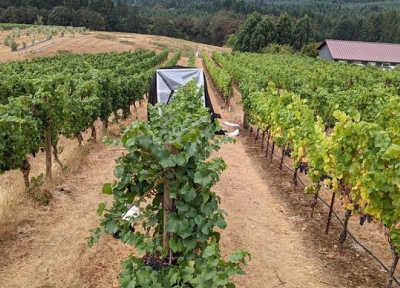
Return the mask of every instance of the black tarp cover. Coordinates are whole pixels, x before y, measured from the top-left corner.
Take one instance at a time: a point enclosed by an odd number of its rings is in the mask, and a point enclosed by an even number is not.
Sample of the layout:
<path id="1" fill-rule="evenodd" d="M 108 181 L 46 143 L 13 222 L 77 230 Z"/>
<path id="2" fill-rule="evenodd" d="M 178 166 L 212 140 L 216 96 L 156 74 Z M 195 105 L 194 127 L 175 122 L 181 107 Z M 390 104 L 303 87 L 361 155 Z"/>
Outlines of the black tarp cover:
<path id="1" fill-rule="evenodd" d="M 204 106 L 209 108 L 212 118 L 214 118 L 214 111 L 210 99 L 207 88 L 206 78 L 202 69 L 193 67 L 175 66 L 171 67 L 166 67 L 157 69 L 154 73 L 149 91 L 149 96 L 148 103 L 154 105 L 157 103 L 164 103 L 168 104 L 172 99 L 174 95 L 177 91 L 179 87 L 184 85 L 191 80 L 195 79 L 198 88 L 204 90 L 203 96 L 203 100 Z"/>

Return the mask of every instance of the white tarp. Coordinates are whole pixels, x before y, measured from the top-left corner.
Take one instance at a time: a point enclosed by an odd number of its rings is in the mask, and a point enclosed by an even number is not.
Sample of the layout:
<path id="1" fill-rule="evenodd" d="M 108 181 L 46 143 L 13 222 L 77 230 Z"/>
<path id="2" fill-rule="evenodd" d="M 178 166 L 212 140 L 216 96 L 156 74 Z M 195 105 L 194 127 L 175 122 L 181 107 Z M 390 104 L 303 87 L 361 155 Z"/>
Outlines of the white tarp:
<path id="1" fill-rule="evenodd" d="M 159 69 L 156 71 L 157 99 L 157 103 L 169 103 L 176 92 L 180 86 L 184 86 L 188 82 L 195 79 L 198 89 L 204 89 L 204 83 L 205 81 L 203 72 L 201 69 L 197 68 L 175 69 L 173 68 L 171 69 Z M 203 102 L 205 106 L 205 96 L 203 91 Z"/>

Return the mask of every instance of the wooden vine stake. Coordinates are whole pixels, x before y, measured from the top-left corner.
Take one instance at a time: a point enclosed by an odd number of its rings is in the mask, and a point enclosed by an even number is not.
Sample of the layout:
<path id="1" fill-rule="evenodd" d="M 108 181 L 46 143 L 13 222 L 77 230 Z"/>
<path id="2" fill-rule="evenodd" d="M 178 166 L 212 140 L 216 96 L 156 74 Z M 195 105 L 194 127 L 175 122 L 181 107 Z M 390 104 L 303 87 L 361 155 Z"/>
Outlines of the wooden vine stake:
<path id="1" fill-rule="evenodd" d="M 46 177 L 50 179 L 52 178 L 52 144 L 51 146 L 52 141 L 51 137 L 52 133 L 51 128 L 51 121 L 49 121 L 48 126 L 46 131 L 46 135 L 45 139 L 46 143 Z M 47 96 L 45 100 L 47 104 L 48 105 L 49 102 Z"/>
<path id="2" fill-rule="evenodd" d="M 261 149 L 263 149 L 265 137 L 265 131 L 264 129 L 262 133 L 261 144 Z"/>
<path id="3" fill-rule="evenodd" d="M 173 201 L 170 196 L 170 184 L 171 180 L 167 178 L 165 178 L 164 185 L 163 206 L 163 246 L 167 252 L 168 251 L 169 251 L 170 257 L 169 256 L 169 261 L 171 261 L 171 252 L 169 249 L 169 240 L 171 235 L 167 232 L 167 228 L 168 217 L 169 213 L 173 210 L 173 205 L 174 205 Z M 165 148 L 172 154 L 178 154 L 179 152 L 177 148 L 172 145 L 168 143 L 165 143 Z"/>
<path id="4" fill-rule="evenodd" d="M 64 166 L 60 160 L 58 156 L 58 148 L 57 146 L 53 146 L 53 155 L 55 160 L 60 167 L 60 168 L 64 168 Z"/>
<path id="5" fill-rule="evenodd" d="M 270 157 L 270 162 L 269 163 L 271 164 L 273 160 L 274 150 L 275 146 L 275 142 L 273 141 L 272 140 L 272 145 Z"/>
<path id="6" fill-rule="evenodd" d="M 329 232 L 330 220 L 331 222 L 333 207 L 335 199 L 335 194 L 336 196 L 335 192 L 332 192 L 332 196 L 331 201 L 330 208 L 328 216 L 326 229 L 325 233 L 327 236 Z"/>
<path id="7" fill-rule="evenodd" d="M 281 155 L 282 153 L 280 163 L 279 165 L 279 169 L 282 170 L 283 168 L 283 164 L 285 153 L 284 146 L 282 146 L 281 149 L 282 152 L 281 151 Z"/>
<path id="8" fill-rule="evenodd" d="M 28 160 L 29 159 L 24 159 L 20 167 L 20 171 L 23 173 L 24 183 L 26 188 L 29 188 L 30 184 L 29 179 L 29 175 L 31 170 L 31 166 Z"/>
<path id="9" fill-rule="evenodd" d="M 339 240 L 339 247 L 340 251 L 342 251 L 343 245 L 347 237 L 348 222 L 352 212 L 352 210 L 347 209 L 345 213 L 344 222 L 344 226 L 343 230 L 340 235 Z"/>
<path id="10" fill-rule="evenodd" d="M 50 179 L 52 178 L 52 154 L 51 135 L 51 128 L 50 125 L 47 129 L 46 134 L 46 177 Z"/>
<path id="11" fill-rule="evenodd" d="M 247 119 L 248 117 L 246 113 L 245 113 L 243 117 L 243 124 L 242 124 L 245 130 L 246 129 L 247 131 L 248 128 L 247 123 Z"/>
<path id="12" fill-rule="evenodd" d="M 266 153 L 265 155 L 267 159 L 269 152 L 269 145 L 271 134 L 268 130 L 267 134 L 266 147 L 267 145 L 266 149 Z"/>
<path id="13" fill-rule="evenodd" d="M 259 135 L 260 129 L 258 126 L 257 129 L 254 143 L 256 143 L 259 138 Z"/>

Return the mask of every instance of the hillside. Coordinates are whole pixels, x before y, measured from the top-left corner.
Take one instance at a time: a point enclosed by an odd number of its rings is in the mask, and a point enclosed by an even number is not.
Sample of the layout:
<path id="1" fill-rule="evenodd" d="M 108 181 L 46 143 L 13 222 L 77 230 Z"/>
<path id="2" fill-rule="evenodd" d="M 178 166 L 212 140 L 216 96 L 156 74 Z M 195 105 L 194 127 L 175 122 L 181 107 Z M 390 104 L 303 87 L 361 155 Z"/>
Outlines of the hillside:
<path id="1" fill-rule="evenodd" d="M 45 36 L 41 40 L 37 40 L 32 47 L 31 37 L 22 32 L 20 38 L 18 38 L 19 48 L 13 53 L 9 47 L 4 45 L 3 40 L 11 31 L 0 31 L 0 39 L 2 39 L 0 46 L 1 62 L 29 59 L 35 57 L 50 56 L 54 56 L 60 53 L 97 53 L 113 51 L 128 51 L 138 49 L 146 49 L 160 51 L 168 48 L 172 53 L 181 50 L 186 57 L 190 51 L 209 51 L 213 50 L 220 51 L 230 51 L 227 48 L 217 47 L 209 45 L 161 36 L 138 34 L 107 32 L 89 32 L 72 34 L 67 32 L 62 38 L 59 34 L 48 41 Z M 27 47 L 24 49 L 21 44 L 23 42 L 28 43 Z"/>

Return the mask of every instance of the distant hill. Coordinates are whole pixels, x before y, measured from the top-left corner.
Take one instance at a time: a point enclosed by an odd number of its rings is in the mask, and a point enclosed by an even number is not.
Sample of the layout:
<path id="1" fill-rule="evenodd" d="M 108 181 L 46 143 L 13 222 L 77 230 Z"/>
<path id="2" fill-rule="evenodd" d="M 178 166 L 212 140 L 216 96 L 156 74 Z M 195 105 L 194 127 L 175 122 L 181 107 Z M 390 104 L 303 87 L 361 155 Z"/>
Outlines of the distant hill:
<path id="1" fill-rule="evenodd" d="M 283 1 L 273 0 L 89 0 L 0 0 L 0 23 L 7 23 L 46 24 L 68 26 L 84 26 L 92 30 L 102 30 L 141 33 L 161 35 L 221 46 L 225 44 L 231 35 L 237 33 L 241 25 L 251 13 L 256 12 L 270 17 L 274 23 L 285 11 L 290 17 L 293 25 L 297 24 L 299 20 L 307 15 L 311 19 L 314 41 L 321 41 L 327 38 L 347 40 L 400 43 L 400 7 L 397 0 L 377 0 L 373 1 L 361 0 L 335 0 L 331 1 L 323 0 L 287 0 Z"/>

